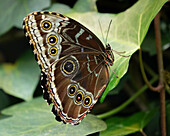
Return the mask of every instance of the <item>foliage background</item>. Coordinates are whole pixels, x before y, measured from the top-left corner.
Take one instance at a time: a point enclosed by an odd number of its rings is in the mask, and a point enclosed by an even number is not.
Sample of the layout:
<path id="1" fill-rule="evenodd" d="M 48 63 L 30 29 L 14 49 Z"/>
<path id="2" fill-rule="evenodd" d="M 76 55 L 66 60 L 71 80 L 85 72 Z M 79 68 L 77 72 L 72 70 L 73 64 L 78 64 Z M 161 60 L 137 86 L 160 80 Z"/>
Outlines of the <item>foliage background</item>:
<path id="1" fill-rule="evenodd" d="M 0 63 L 0 108 L 1 112 L 0 117 L 0 135 L 62 135 L 105 135 L 145 135 L 160 135 L 160 128 L 159 97 L 159 93 L 151 92 L 147 87 L 143 81 L 139 66 L 138 53 L 137 51 L 141 45 L 143 52 L 143 59 L 146 71 L 151 82 L 156 85 L 158 80 L 154 31 L 152 20 L 161 8 L 161 19 L 162 45 L 164 60 L 164 64 L 165 70 L 170 71 L 170 62 L 169 64 L 170 52 L 169 48 L 170 44 L 170 19 L 169 21 L 170 5 L 169 3 L 164 4 L 167 0 L 141 0 L 137 1 L 133 0 L 113 1 L 109 0 L 105 1 L 85 0 L 59 1 L 41 0 L 0 0 Z M 66 125 L 56 122 L 51 112 L 51 106 L 47 106 L 46 102 L 42 98 L 42 91 L 39 82 L 40 71 L 32 52 L 22 30 L 22 20 L 28 13 L 40 10 L 48 10 L 62 13 L 79 21 L 92 31 L 102 40 L 101 32 L 98 23 L 99 19 L 101 23 L 103 32 L 105 37 L 109 23 L 112 18 L 112 23 L 107 42 L 111 44 L 112 48 L 117 51 L 126 51 L 125 55 L 130 55 L 129 59 L 115 55 L 115 60 L 114 65 L 111 69 L 111 73 L 110 81 L 107 88 L 100 99 L 101 103 L 98 102 L 89 115 L 84 119 L 80 125 L 76 126 Z M 167 87 L 166 97 L 167 101 L 167 127 L 170 127 L 170 102 L 168 101 L 170 91 Z M 107 111 L 115 109 L 114 115 L 104 117 L 102 113 L 107 113 Z M 117 80 L 112 72 L 113 68 L 119 77 Z M 170 134 L 169 129 L 167 128 L 169 136 Z"/>

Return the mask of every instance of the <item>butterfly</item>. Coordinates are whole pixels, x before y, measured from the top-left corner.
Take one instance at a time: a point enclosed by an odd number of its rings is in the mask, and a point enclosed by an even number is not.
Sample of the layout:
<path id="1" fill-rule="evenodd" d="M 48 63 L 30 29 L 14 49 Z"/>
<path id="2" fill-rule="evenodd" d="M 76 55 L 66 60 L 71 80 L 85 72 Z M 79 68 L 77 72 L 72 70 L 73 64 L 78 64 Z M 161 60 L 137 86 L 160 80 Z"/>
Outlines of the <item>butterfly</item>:
<path id="1" fill-rule="evenodd" d="M 58 13 L 47 11 L 40 11 L 31 13 L 24 18 L 23 26 L 26 37 L 28 37 L 31 46 L 35 55 L 35 59 L 36 59 L 41 69 L 41 86 L 43 89 L 43 97 L 49 104 L 53 104 L 52 112 L 53 112 L 57 120 L 76 125 L 82 120 L 98 100 L 102 93 L 105 89 L 108 83 L 109 79 L 109 67 L 113 65 L 114 60 L 114 56 L 110 45 L 108 43 L 105 48 L 101 41 L 88 29 L 84 26 L 78 22 L 70 18 Z"/>

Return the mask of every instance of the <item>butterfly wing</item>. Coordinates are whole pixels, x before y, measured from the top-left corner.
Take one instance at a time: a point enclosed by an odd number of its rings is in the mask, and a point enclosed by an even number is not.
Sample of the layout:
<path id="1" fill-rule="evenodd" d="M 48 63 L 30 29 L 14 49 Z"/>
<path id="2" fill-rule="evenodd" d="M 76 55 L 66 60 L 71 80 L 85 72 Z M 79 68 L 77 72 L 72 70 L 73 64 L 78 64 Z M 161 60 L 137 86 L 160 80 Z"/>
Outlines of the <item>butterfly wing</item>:
<path id="1" fill-rule="evenodd" d="M 40 12 L 34 12 L 30 14 L 25 18 L 23 23 L 23 27 L 25 31 L 25 35 L 30 39 L 29 41 L 32 47 L 37 60 L 42 70 L 42 71 L 46 71 L 53 62 L 57 60 L 61 57 L 70 53 L 71 52 L 100 52 L 100 53 L 105 51 L 105 49 L 103 45 L 99 39 L 89 30 L 85 27 L 76 21 L 70 18 L 64 16 L 60 14 L 53 12 L 42 11 Z"/>
<path id="2" fill-rule="evenodd" d="M 61 45 L 62 38 L 57 35 L 58 31 L 57 31 L 54 29 L 58 27 L 56 23 L 53 22 L 58 22 L 60 21 L 56 19 L 58 18 L 51 17 L 49 16 L 47 17 L 39 12 L 35 12 L 30 14 L 24 19 L 23 27 L 25 31 L 25 35 L 30 39 L 29 41 L 33 49 L 33 51 L 37 60 L 38 64 L 39 64 L 42 71 L 46 73 L 46 70 L 49 68 L 50 64 L 59 59 L 59 56 L 62 48 Z"/>
<path id="3" fill-rule="evenodd" d="M 50 68 L 50 70 L 48 74 L 48 76 L 49 82 L 48 80 L 49 92 L 50 96 L 54 103 L 53 113 L 58 116 L 59 114 L 61 118 L 65 123 L 67 123 L 78 124 L 85 116 L 90 110 L 97 101 L 104 89 L 105 89 L 108 82 L 109 76 L 108 68 L 99 57 L 92 54 L 78 54 L 74 55 L 71 55 L 58 61 L 53 63 Z"/>
<path id="4" fill-rule="evenodd" d="M 105 49 L 103 45 L 99 39 L 89 30 L 78 22 L 74 20 L 57 13 L 44 11 L 39 12 L 35 12 L 28 15 L 24 20 L 23 26 L 25 31 L 25 35 L 29 37 L 35 56 L 40 67 L 42 71 L 41 78 L 41 85 L 43 89 L 44 93 L 44 99 L 46 99 L 49 104 L 53 102 L 54 106 L 52 111 L 64 121 L 69 123 L 76 124 L 86 115 L 89 110 L 96 102 L 98 98 L 105 88 L 107 84 L 109 75 L 109 71 L 107 67 L 104 62 L 104 56 Z M 84 106 L 75 102 L 75 98 L 82 96 L 82 100 L 85 100 L 88 102 L 91 98 L 91 106 Z M 71 85 L 71 91 L 78 90 L 82 90 L 79 96 L 77 96 L 77 91 L 72 97 L 68 93 L 68 89 Z M 76 69 L 76 72 L 74 74 L 70 74 L 70 67 Z M 86 95 L 89 95 L 88 99 L 86 100 Z M 70 61 L 66 63 L 66 60 L 70 60 Z M 61 65 L 66 66 L 62 68 Z"/>

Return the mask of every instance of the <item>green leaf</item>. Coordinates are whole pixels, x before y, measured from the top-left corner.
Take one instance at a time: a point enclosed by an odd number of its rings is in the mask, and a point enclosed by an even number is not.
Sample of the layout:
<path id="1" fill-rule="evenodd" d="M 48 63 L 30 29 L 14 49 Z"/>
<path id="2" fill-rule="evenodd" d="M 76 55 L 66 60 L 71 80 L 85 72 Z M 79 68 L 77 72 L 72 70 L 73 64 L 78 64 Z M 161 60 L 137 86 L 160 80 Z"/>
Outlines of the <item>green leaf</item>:
<path id="1" fill-rule="evenodd" d="M 17 26 L 18 28 L 22 28 L 22 26 L 23 18 L 29 13 L 34 11 L 41 10 L 44 8 L 47 8 L 50 4 L 50 0 L 4 0 L 0 0 L 0 18 L 1 16 L 0 23 L 0 35 L 4 34 L 6 32 L 14 26 Z"/>
<path id="2" fill-rule="evenodd" d="M 11 95 L 25 100 L 29 100 L 33 98 L 32 97 L 38 82 L 40 77 L 40 71 L 37 64 L 34 59 L 33 53 L 31 52 L 26 52 L 20 59 L 19 58 L 15 64 L 1 64 L 0 67 L 0 88 L 2 88 L 6 93 Z"/>
<path id="3" fill-rule="evenodd" d="M 90 6 L 90 4 L 94 7 L 94 1 L 90 2 L 91 1 L 85 1 L 79 0 L 75 6 L 69 13 L 64 13 L 68 16 L 73 18 L 78 21 L 84 25 L 97 35 L 98 38 L 102 40 L 102 36 L 99 25 L 99 21 L 101 22 L 102 28 L 105 37 L 108 30 L 108 26 L 111 19 L 113 21 L 112 22 L 109 33 L 107 42 L 111 45 L 113 50 L 120 52 L 126 52 L 122 55 L 129 55 L 131 56 L 135 51 L 139 49 L 142 42 L 148 30 L 150 24 L 153 19 L 163 5 L 168 0 L 141 0 L 136 2 L 132 7 L 121 13 L 116 15 L 112 14 L 99 13 L 94 10 L 95 8 L 93 8 L 92 7 L 93 13 L 90 8 L 84 7 L 86 8 L 82 10 L 82 14 L 76 10 L 79 9 L 78 6 L 83 7 L 82 5 L 89 3 Z M 105 98 L 109 91 L 116 87 L 120 80 L 124 75 L 127 72 L 129 63 L 130 57 L 124 57 L 120 56 L 115 53 L 115 59 L 114 64 L 111 68 L 110 80 L 105 91 L 104 92 L 100 100 L 102 102 Z M 16 11 L 17 11 L 21 8 L 17 8 L 19 9 L 14 12 L 7 12 L 9 14 L 5 14 L 5 18 L 3 17 L 2 16 L 1 20 L 5 20 L 7 15 L 8 16 L 10 21 L 7 21 L 7 22 L 15 22 L 15 19 L 13 19 L 14 13 L 16 15 Z M 20 3 L 20 7 L 23 7 L 22 11 L 23 13 L 25 7 L 22 5 L 23 3 L 28 6 L 29 7 L 29 2 L 31 3 L 32 1 L 33 0 L 27 1 L 28 3 L 24 3 L 27 0 L 23 1 L 19 0 L 17 2 L 10 4 L 16 7 L 15 5 L 19 1 Z M 42 3 L 44 2 L 37 0 L 38 4 L 34 4 L 34 8 L 40 4 L 38 3 Z M 7 24 L 2 21 L 0 21 L 0 28 L 5 26 L 1 24 Z M 8 5 L 6 1 L 5 2 L 3 2 L 7 4 L 10 10 L 13 8 Z M 116 78 L 115 73 L 114 75 L 113 71 L 117 74 L 119 78 Z M 4 5 L 2 3 L 1 6 L 6 7 L 8 7 Z M 19 19 L 15 16 L 15 17 L 17 21 Z M 3 32 L 2 30 L 5 28 L 1 28 L 1 32 Z M 90 11 L 92 12 L 84 12 L 84 11 Z M 4 12 L 0 12 L 0 14 L 2 13 Z M 11 17 L 13 20 L 11 21 Z M 105 41 L 102 42 L 105 43 Z"/>
<path id="4" fill-rule="evenodd" d="M 47 10 L 55 12 L 62 14 L 70 12 L 72 12 L 72 9 L 68 6 L 64 4 L 57 3 L 53 3 L 55 4 L 51 4 L 53 5 L 49 8 Z"/>
<path id="5" fill-rule="evenodd" d="M 106 130 L 101 132 L 101 136 L 111 136 L 109 135 L 118 136 L 122 136 L 130 134 L 137 132 L 139 132 L 143 131 L 143 129 L 149 122 L 153 117 L 155 115 L 156 111 L 157 110 L 151 110 L 153 111 L 143 112 L 135 113 L 135 114 L 131 116 L 126 118 L 118 117 L 114 117 L 107 120 L 106 121 L 107 125 L 107 129 Z"/>
<path id="6" fill-rule="evenodd" d="M 41 97 L 28 102 L 24 102 L 11 107 L 2 111 L 2 114 L 10 115 L 12 116 L 1 120 L 0 121 L 0 135 L 9 136 L 9 135 L 16 136 L 22 136 L 20 135 L 29 136 L 47 136 L 45 135 L 54 136 L 62 136 L 60 135 L 67 136 L 83 136 L 97 132 L 102 131 L 106 129 L 106 124 L 101 120 L 94 116 L 89 114 L 80 124 L 81 125 L 72 126 L 74 125 L 68 124 L 66 125 L 61 122 L 57 122 L 54 118 L 54 116 L 51 111 L 50 113 L 51 107 L 52 106 L 48 106 L 44 100 L 43 101 Z"/>
<path id="7" fill-rule="evenodd" d="M 74 13 L 78 12 L 76 13 L 84 12 L 93 11 L 97 11 L 96 2 L 96 0 L 85 0 L 87 1 L 83 0 L 78 0 L 75 4 L 72 10 L 69 6 L 68 6 L 64 4 L 58 3 L 53 3 L 51 7 L 47 9 L 47 10 L 55 12 L 62 14 L 66 13 L 71 14 L 69 13 Z M 80 13 L 79 15 L 81 15 Z"/>
<path id="8" fill-rule="evenodd" d="M 116 50 L 117 51 L 126 51 L 125 55 L 132 55 L 136 50 L 140 48 L 141 43 L 142 43 L 147 32 L 150 24 L 153 19 L 167 0 L 158 0 L 160 1 L 154 0 L 141 0 L 136 3 L 130 8 L 124 12 L 123 12 L 112 18 L 113 22 L 110 31 L 108 39 L 112 42 L 109 43 L 112 45 L 112 49 Z M 112 74 L 111 74 L 109 83 L 100 100 L 102 102 L 106 96 L 109 91 L 116 87 L 120 79 L 127 71 L 129 63 L 130 57 L 123 57 L 115 55 L 115 62 L 112 68 L 111 69 Z M 118 78 L 112 73 L 113 69 L 115 72 L 119 78 Z"/>
<path id="9" fill-rule="evenodd" d="M 93 11 L 97 11 L 96 2 L 96 0 L 78 0 L 75 4 L 73 8 L 75 11 L 80 12 L 86 12 Z"/>
<path id="10" fill-rule="evenodd" d="M 99 25 L 99 21 L 100 21 L 104 35 L 105 36 L 107 35 L 108 27 L 110 20 L 112 20 L 112 22 L 109 33 L 107 42 L 111 45 L 113 50 L 120 52 L 126 52 L 122 55 L 129 55 L 131 56 L 135 51 L 139 49 L 142 42 L 148 30 L 150 24 L 153 19 L 167 0 L 141 0 L 137 2 L 132 6 L 132 7 L 123 12 L 116 15 L 112 14 L 101 13 L 95 12 L 85 12 L 81 13 L 77 12 L 76 7 L 73 8 L 73 12 L 65 14 L 70 17 L 71 17 L 81 23 L 92 31 L 102 41 L 102 36 L 101 31 Z M 100 100 L 102 102 L 105 98 L 109 91 L 116 87 L 120 80 L 126 72 L 127 72 L 129 63 L 130 57 L 124 57 L 120 56 L 115 53 L 115 58 L 114 65 L 111 67 L 110 72 L 111 72 L 110 76 L 110 80 Z M 116 78 L 115 73 L 114 75 L 113 71 L 117 74 L 119 78 Z M 103 41 L 104 44 L 107 41 Z"/>

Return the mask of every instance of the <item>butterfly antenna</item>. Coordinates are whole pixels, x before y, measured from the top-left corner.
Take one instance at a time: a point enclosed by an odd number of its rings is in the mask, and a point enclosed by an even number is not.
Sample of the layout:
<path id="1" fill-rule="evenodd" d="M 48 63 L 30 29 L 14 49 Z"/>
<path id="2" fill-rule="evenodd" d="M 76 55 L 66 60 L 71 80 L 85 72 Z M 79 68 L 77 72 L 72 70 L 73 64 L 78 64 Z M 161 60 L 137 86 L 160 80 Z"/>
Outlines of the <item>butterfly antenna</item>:
<path id="1" fill-rule="evenodd" d="M 101 25 L 100 20 L 98 20 L 100 29 L 101 31 L 103 41 L 106 45 L 106 40 L 105 42 L 104 37 Z"/>
<path id="2" fill-rule="evenodd" d="M 111 19 L 108 27 L 107 35 L 106 36 L 106 40 L 105 40 L 107 44 L 107 40 L 110 28 L 112 21 Z"/>
<path id="3" fill-rule="evenodd" d="M 127 52 L 123 51 L 124 52 L 119 52 L 115 50 L 112 49 L 111 51 L 112 51 L 119 55 L 120 56 L 125 57 L 129 57 L 131 55 L 121 55 Z"/>

